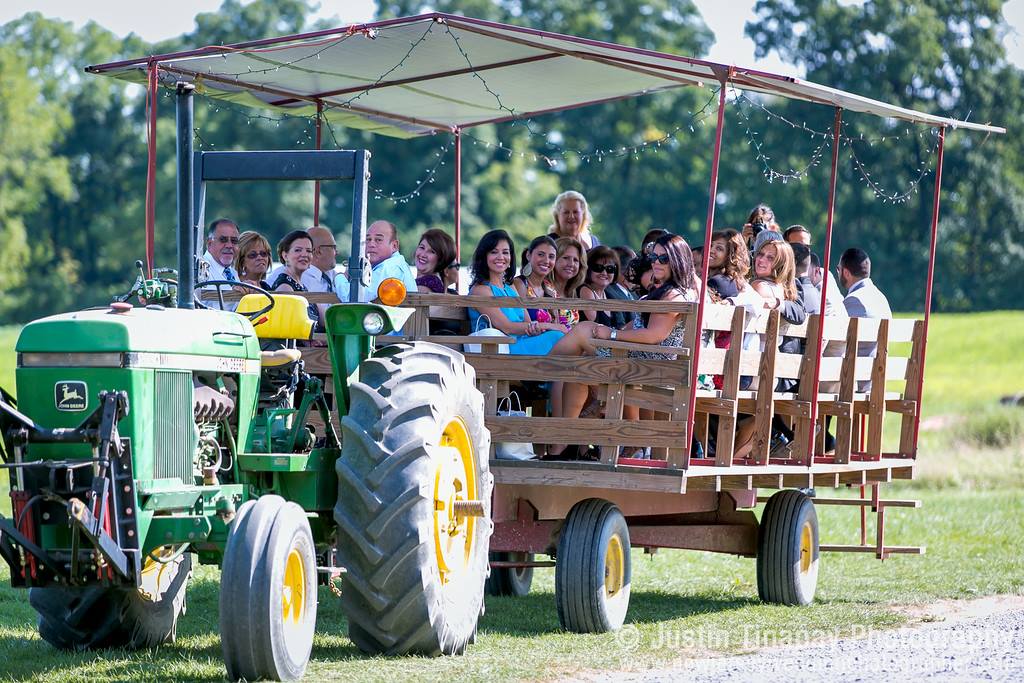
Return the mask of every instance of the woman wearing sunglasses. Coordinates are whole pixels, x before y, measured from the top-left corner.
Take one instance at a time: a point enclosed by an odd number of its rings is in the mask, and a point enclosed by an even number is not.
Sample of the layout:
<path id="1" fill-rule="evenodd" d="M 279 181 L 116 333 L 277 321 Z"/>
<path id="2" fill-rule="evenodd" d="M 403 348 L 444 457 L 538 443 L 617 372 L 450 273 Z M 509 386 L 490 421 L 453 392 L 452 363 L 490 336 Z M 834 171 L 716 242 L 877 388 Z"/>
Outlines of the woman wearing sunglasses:
<path id="1" fill-rule="evenodd" d="M 608 289 L 617 282 L 619 271 L 619 258 L 612 248 L 605 246 L 597 246 L 590 250 L 587 255 L 588 268 L 585 277 L 584 285 L 580 289 L 579 297 L 583 299 L 604 300 L 608 299 Z M 620 329 L 625 326 L 625 318 L 622 312 L 586 310 L 581 312 L 587 319 L 609 327 Z"/>
<path id="2" fill-rule="evenodd" d="M 270 263 L 271 249 L 268 240 L 256 231 L 245 231 L 239 237 L 237 252 L 235 259 L 234 266 L 241 282 L 260 287 L 266 290 L 271 289 L 266 279 Z"/>

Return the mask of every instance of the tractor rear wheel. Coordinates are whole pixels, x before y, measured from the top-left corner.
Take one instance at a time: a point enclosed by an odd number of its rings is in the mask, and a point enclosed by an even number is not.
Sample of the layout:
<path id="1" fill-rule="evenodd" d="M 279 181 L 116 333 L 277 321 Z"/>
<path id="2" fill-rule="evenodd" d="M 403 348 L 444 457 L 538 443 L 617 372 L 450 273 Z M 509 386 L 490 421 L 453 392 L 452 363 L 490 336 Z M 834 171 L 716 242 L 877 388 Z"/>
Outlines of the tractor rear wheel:
<path id="1" fill-rule="evenodd" d="M 307 515 L 301 507 L 276 495 L 267 495 L 241 505 L 230 529 L 224 555 L 220 599 L 220 628 L 223 653 L 229 680 L 294 680 L 302 677 L 311 654 L 317 607 L 317 576 L 315 548 Z"/>
<path id="2" fill-rule="evenodd" d="M 531 588 L 534 569 L 530 567 L 492 567 L 486 586 L 487 594 L 497 596 L 521 597 L 527 595 Z M 490 555 L 491 561 L 508 562 L 531 562 L 535 559 L 533 553 L 507 552 L 495 552 Z"/>
<path id="3" fill-rule="evenodd" d="M 141 588 L 66 587 L 60 586 L 29 589 L 29 602 L 38 613 L 38 629 L 43 640 L 60 649 L 77 650 L 112 648 L 141 649 L 174 642 L 178 617 L 185 612 L 186 587 L 191 573 L 191 555 L 184 553 L 162 563 L 148 557 L 143 567 Z"/>
<path id="4" fill-rule="evenodd" d="M 350 638 L 365 653 L 395 655 L 410 653 L 429 655 L 462 653 L 474 636 L 483 605 L 484 584 L 487 576 L 492 480 L 488 465 L 490 437 L 484 426 L 484 401 L 475 384 L 475 373 L 459 353 L 434 344 L 418 343 L 384 347 L 360 365 L 359 380 L 350 383 L 350 411 L 340 420 L 343 437 L 342 453 L 336 464 L 339 489 L 334 515 L 338 528 L 338 558 L 344 569 L 341 603 L 348 620 Z"/>
<path id="5" fill-rule="evenodd" d="M 631 581 L 631 564 L 629 535 L 626 521 L 618 507 L 607 501 L 599 499 L 586 499 L 575 504 L 568 514 L 560 534 L 556 559 L 555 588 L 556 606 L 560 623 L 566 630 L 581 633 L 602 633 L 619 629 L 623 625 L 629 602 Z"/>
<path id="6" fill-rule="evenodd" d="M 806 605 L 812 602 L 815 594 L 818 571 L 819 545 L 819 533 L 815 507 L 811 498 L 797 490 L 782 490 L 770 497 L 760 521 L 757 560 L 757 579 L 759 596 L 764 602 L 791 605 Z"/>

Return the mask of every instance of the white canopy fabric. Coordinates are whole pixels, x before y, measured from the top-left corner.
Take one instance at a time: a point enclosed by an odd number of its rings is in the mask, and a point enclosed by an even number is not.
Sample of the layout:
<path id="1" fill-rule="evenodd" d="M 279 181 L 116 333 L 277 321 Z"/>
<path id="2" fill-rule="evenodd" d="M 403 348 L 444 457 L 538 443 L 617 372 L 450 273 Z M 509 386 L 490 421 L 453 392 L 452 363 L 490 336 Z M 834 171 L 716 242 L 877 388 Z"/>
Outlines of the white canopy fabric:
<path id="1" fill-rule="evenodd" d="M 441 13 L 423 15 L 229 46 L 220 46 L 88 67 L 86 71 L 144 83 L 150 63 L 158 65 L 161 81 L 192 80 L 201 94 L 298 115 L 314 115 L 319 103 L 331 123 L 403 138 L 509 120 L 688 86 L 715 88 L 722 82 L 744 89 L 927 125 L 1002 133 L 1005 128 L 955 120 L 906 109 L 799 79 L 658 52 Z"/>

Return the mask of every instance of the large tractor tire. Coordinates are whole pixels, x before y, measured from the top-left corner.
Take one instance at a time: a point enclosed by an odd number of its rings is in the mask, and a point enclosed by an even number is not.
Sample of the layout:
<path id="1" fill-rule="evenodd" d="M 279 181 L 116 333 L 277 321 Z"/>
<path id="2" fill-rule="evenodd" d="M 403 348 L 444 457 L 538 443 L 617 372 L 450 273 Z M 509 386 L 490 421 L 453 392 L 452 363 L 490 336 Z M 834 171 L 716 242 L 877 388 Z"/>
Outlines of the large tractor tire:
<path id="1" fill-rule="evenodd" d="M 220 629 L 223 653 L 229 680 L 294 680 L 303 677 L 311 652 L 317 612 L 317 576 L 315 548 L 307 516 L 303 508 L 276 495 L 268 495 L 242 505 L 230 529 L 223 562 L 220 599 Z"/>
<path id="2" fill-rule="evenodd" d="M 432 656 L 462 653 L 475 636 L 488 568 L 488 542 L 493 527 L 490 516 L 493 481 L 488 465 L 490 438 L 484 424 L 484 401 L 475 384 L 475 373 L 459 353 L 427 342 L 384 347 L 360 365 L 359 380 L 350 384 L 350 411 L 340 421 L 343 437 L 342 453 L 336 464 L 340 492 L 334 514 L 338 527 L 338 557 L 345 569 L 341 603 L 348 620 L 350 638 L 364 653 L 393 655 L 412 653 Z"/>
<path id="3" fill-rule="evenodd" d="M 759 596 L 763 602 L 791 605 L 806 605 L 812 602 L 815 594 L 818 571 L 819 547 L 819 532 L 817 518 L 813 500 L 799 490 L 784 490 L 772 495 L 768 501 L 760 521 L 757 560 L 757 579 Z"/>
<path id="4" fill-rule="evenodd" d="M 528 594 L 531 588 L 534 569 L 530 567 L 492 567 L 486 586 L 486 594 L 496 596 L 521 597 Z M 533 553 L 505 552 L 491 553 L 491 561 L 510 562 L 531 562 L 535 559 Z"/>
<path id="5" fill-rule="evenodd" d="M 192 566 L 190 553 L 183 553 L 161 563 L 149 558 L 144 563 L 141 588 L 65 587 L 32 588 L 29 592 L 29 602 L 38 613 L 38 627 L 41 638 L 55 647 L 66 650 L 80 650 L 110 648 L 138 649 L 154 647 L 175 641 L 178 617 L 185 612 L 186 589 Z"/>
<path id="6" fill-rule="evenodd" d="M 556 558 L 555 587 L 556 606 L 560 623 L 566 630 L 581 633 L 602 633 L 619 629 L 624 622 L 629 602 L 631 582 L 631 563 L 629 534 L 625 519 L 615 504 L 599 499 L 586 499 L 573 506 L 566 518 L 559 539 Z"/>

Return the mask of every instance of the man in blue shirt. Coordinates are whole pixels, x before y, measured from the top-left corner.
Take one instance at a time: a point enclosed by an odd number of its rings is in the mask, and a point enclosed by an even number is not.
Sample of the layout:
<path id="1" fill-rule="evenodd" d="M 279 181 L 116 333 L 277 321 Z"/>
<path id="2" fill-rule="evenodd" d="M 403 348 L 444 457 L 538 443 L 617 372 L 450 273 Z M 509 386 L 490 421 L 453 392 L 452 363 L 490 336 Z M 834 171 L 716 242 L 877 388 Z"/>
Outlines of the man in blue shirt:
<path id="1" fill-rule="evenodd" d="M 399 251 L 399 243 L 395 226 L 387 221 L 379 220 L 374 222 L 367 228 L 365 246 L 366 256 L 372 267 L 370 286 L 366 289 L 360 289 L 360 301 L 367 302 L 376 300 L 379 286 L 385 279 L 396 278 L 402 281 L 408 292 L 417 292 L 417 287 L 412 270 Z M 340 282 L 343 276 L 339 276 L 339 286 L 336 289 L 341 300 L 347 301 L 348 281 Z"/>

